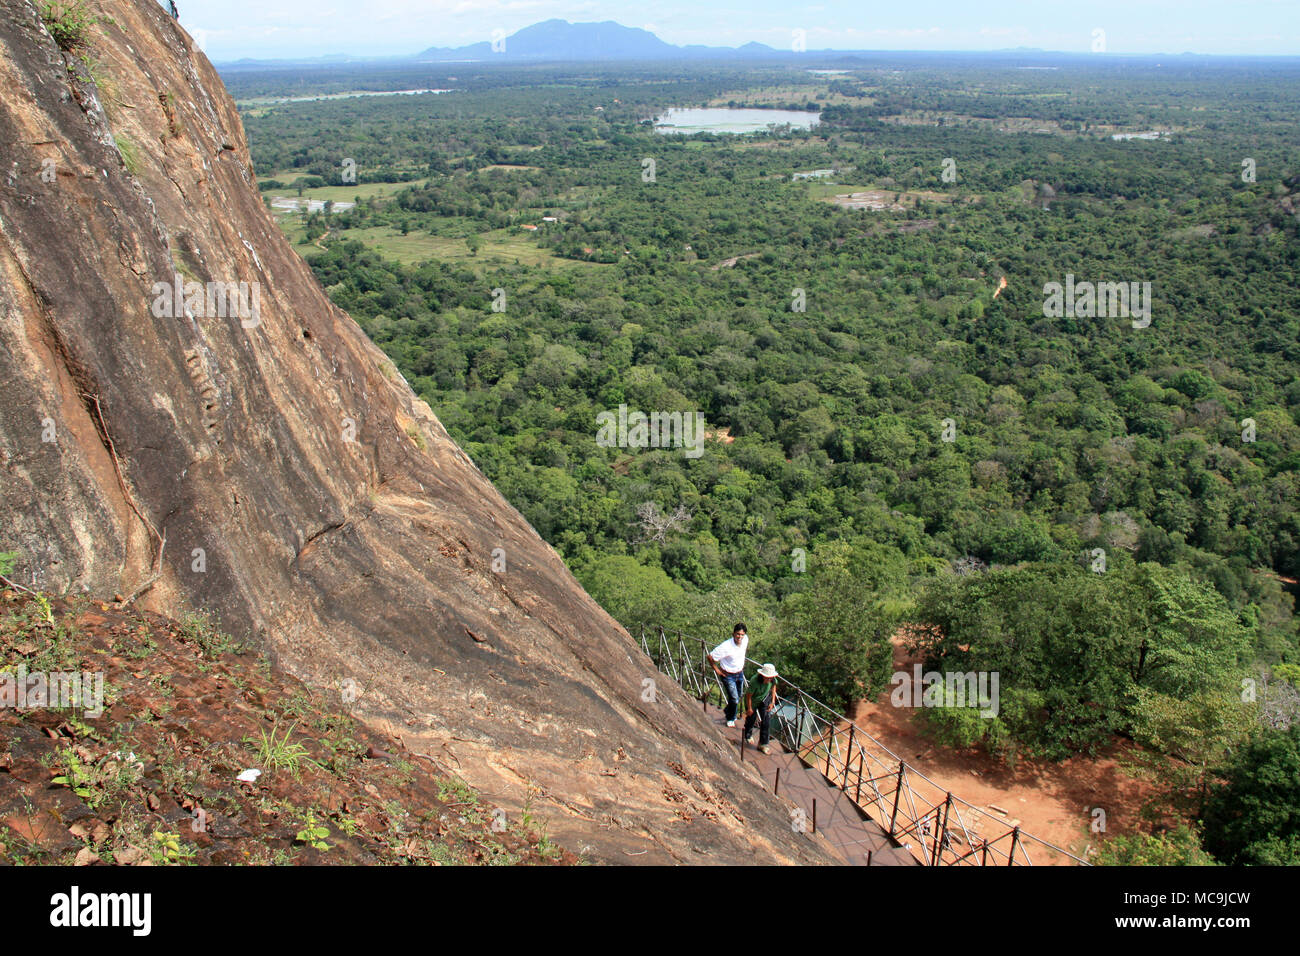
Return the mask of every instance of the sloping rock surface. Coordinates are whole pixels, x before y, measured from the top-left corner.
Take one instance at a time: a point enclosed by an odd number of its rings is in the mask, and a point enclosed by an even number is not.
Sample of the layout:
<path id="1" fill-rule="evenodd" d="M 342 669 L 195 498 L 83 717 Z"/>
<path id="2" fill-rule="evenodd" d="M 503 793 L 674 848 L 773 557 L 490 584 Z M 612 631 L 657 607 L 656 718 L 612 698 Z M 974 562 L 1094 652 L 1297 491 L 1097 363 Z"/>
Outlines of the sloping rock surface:
<path id="1" fill-rule="evenodd" d="M 792 833 L 786 813 L 722 745 L 696 705 L 663 679 L 645 693 L 656 672 L 631 638 L 586 595 L 555 554 L 480 472 L 351 319 L 332 304 L 262 206 L 238 113 L 214 70 L 186 33 L 152 0 L 90 5 L 103 17 L 82 49 L 62 53 L 29 0 L 0 0 L 0 548 L 20 551 L 20 582 L 42 589 L 135 597 L 142 608 L 176 616 L 191 608 L 210 608 L 232 634 L 262 646 L 282 668 L 318 687 L 355 688 L 362 717 L 457 771 L 510 814 L 528 805 L 568 848 L 607 862 L 827 862 L 833 859 L 820 839 Z M 184 283 L 249 283 L 245 313 L 155 289 Z"/>

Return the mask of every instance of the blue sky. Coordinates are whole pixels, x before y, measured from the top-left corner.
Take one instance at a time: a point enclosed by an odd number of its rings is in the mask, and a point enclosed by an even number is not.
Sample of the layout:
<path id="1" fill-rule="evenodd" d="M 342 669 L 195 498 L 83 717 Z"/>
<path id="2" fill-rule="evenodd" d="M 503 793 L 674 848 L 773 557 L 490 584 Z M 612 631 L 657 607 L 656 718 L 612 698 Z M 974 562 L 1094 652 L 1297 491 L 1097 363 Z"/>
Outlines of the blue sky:
<path id="1" fill-rule="evenodd" d="M 735 46 L 754 40 L 789 50 L 794 29 L 804 30 L 808 49 L 945 50 L 994 50 L 1023 46 L 1084 53 L 1092 51 L 1094 30 L 1104 30 L 1106 52 L 1300 55 L 1300 0 L 990 0 L 926 0 L 910 3 L 863 0 L 800 4 L 779 0 L 657 0 L 653 3 L 600 0 L 274 0 L 178 0 L 182 23 L 199 38 L 210 58 L 218 62 L 247 57 L 306 57 L 335 54 L 383 56 L 414 53 L 431 46 L 457 46 L 488 39 L 498 28 L 507 34 L 544 19 L 559 18 L 577 22 L 608 20 L 648 29 L 669 43 Z"/>

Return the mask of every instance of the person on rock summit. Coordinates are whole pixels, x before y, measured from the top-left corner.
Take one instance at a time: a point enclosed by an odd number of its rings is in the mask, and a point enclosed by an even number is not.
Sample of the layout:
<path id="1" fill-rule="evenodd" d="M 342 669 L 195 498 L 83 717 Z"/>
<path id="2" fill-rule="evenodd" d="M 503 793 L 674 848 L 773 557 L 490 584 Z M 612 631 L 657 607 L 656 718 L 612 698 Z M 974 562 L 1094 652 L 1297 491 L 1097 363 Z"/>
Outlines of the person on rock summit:
<path id="1" fill-rule="evenodd" d="M 737 623 L 734 628 L 732 637 L 712 650 L 709 656 L 710 663 L 721 681 L 727 701 L 724 713 L 727 727 L 734 727 L 741 696 L 745 687 L 743 672 L 747 647 L 747 630 L 744 623 Z"/>

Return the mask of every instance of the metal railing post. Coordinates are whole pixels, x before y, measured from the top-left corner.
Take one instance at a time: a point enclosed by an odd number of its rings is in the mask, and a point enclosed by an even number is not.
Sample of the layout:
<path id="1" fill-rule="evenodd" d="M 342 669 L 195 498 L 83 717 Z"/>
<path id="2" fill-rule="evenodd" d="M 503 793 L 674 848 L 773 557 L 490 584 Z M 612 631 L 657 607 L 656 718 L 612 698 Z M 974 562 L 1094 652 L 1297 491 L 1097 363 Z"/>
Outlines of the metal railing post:
<path id="1" fill-rule="evenodd" d="M 946 836 L 948 819 L 952 800 L 952 793 L 948 792 L 945 800 L 943 818 L 942 823 L 936 828 L 935 843 L 932 855 L 931 866 L 937 866 L 939 861 L 943 841 Z"/>
<path id="2" fill-rule="evenodd" d="M 832 770 L 843 771 L 838 787 L 847 796 L 855 744 L 859 759 L 853 799 L 860 811 L 867 748 L 857 740 L 857 724 L 810 695 L 792 683 L 793 725 L 788 731 L 795 756 L 809 769 L 823 767 L 828 783 L 833 783 Z M 957 803 L 967 804 L 947 791 L 942 819 L 935 805 L 919 818 L 906 822 L 917 813 L 913 801 L 921 795 L 912 793 L 905 762 L 865 731 L 861 735 L 886 757 L 898 759 L 895 794 L 889 819 L 888 836 L 896 841 L 915 831 L 919 848 L 911 852 L 924 866 L 928 855 L 930 865 L 954 865 L 979 854 L 980 865 L 997 864 L 994 846 L 986 837 L 963 854 L 955 853 L 952 863 L 943 862 L 944 849 L 950 847 L 951 818 Z M 639 623 L 638 632 L 641 648 L 662 672 L 679 683 L 688 693 L 701 692 L 702 711 L 707 714 L 716 687 L 722 700 L 726 696 L 710 665 L 707 641 L 686 637 L 680 629 L 674 632 L 678 644 L 669 648 L 666 627 Z M 889 775 L 882 767 L 880 777 L 874 769 L 866 781 L 873 795 L 872 806 L 879 805 L 883 814 L 885 796 L 880 785 Z M 1012 829 L 1008 866 L 1017 866 L 1016 852 L 1025 852 L 1027 865 L 1032 865 L 1018 826 Z M 835 765 L 833 748 L 837 745 L 840 720 L 848 725 L 848 743 L 840 766 Z M 1037 842 L 1082 866 L 1090 863 L 1051 843 L 1031 837 Z M 824 765 L 815 755 L 821 721 L 828 726 L 821 743 L 827 748 Z M 910 810 L 904 815 L 906 826 L 899 832 L 898 816 L 905 788 Z M 702 653 L 696 671 L 688 641 L 695 639 Z M 931 809 L 937 829 L 933 847 L 927 846 Z M 651 632 L 657 636 L 657 645 L 653 650 L 648 646 Z M 934 785 L 921 771 L 912 769 L 928 785 Z M 744 761 L 745 742 L 740 738 L 740 761 Z M 873 768 L 885 760 L 873 755 Z M 773 793 L 779 790 L 780 779 L 778 770 Z M 782 719 L 782 726 L 790 726 L 790 721 Z M 703 678 L 703 684 L 696 683 L 696 676 Z M 966 828 L 959 815 L 959 827 Z"/>
<path id="3" fill-rule="evenodd" d="M 710 674 L 707 667 L 708 649 L 703 645 L 701 645 L 701 660 L 702 698 L 704 702 L 704 709 L 707 713 L 708 704 L 708 700 L 711 695 L 711 686 L 709 680 Z"/>
<path id="4" fill-rule="evenodd" d="M 890 819 L 889 834 L 891 838 L 895 835 L 895 823 L 899 805 L 900 796 L 904 785 L 905 763 L 900 760 L 896 787 L 894 804 Z"/>
<path id="5" fill-rule="evenodd" d="M 841 789 L 846 790 L 850 773 L 850 766 L 856 726 L 850 722 L 850 728 L 848 742 L 845 755 L 844 770 L 844 775 L 841 784 Z"/>

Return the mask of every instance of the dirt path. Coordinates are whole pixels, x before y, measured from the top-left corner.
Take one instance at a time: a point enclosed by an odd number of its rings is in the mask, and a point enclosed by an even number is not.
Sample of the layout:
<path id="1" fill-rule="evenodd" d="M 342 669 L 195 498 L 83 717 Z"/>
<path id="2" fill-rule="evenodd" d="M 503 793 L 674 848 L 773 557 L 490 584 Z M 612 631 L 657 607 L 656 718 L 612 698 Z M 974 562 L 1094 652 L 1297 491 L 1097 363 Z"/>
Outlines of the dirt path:
<path id="1" fill-rule="evenodd" d="M 921 733 L 921 723 L 916 708 L 892 706 L 888 690 L 875 701 L 861 701 L 856 712 L 856 724 L 938 784 L 975 806 L 1005 809 L 1008 822 L 1018 822 L 1028 833 L 1080 855 L 1099 838 L 1089 831 L 1095 807 L 1105 811 L 1107 837 L 1133 830 L 1142 801 L 1152 788 L 1150 784 L 1135 779 L 1122 770 L 1119 759 L 1133 746 L 1130 742 L 1117 740 L 1097 757 L 1076 756 L 1060 762 L 1020 760 L 1014 769 L 982 752 L 973 750 L 953 750 L 934 744 Z M 895 636 L 895 670 L 910 673 L 917 659 L 905 653 L 900 634 Z"/>

